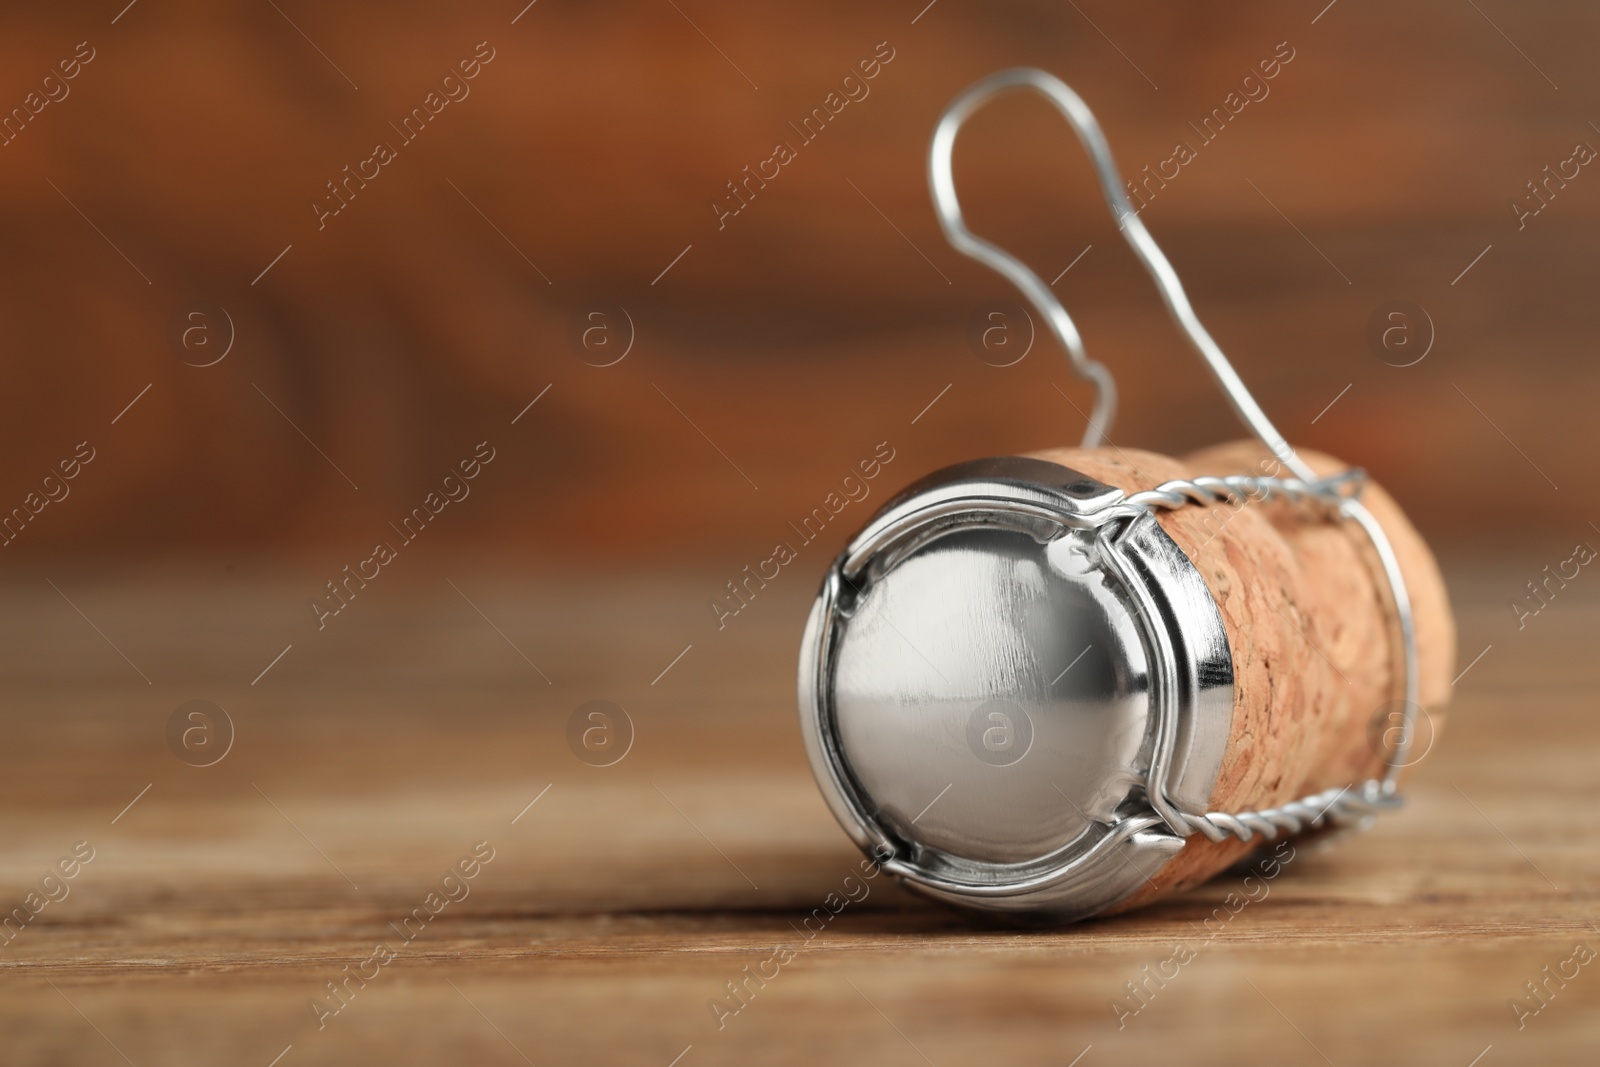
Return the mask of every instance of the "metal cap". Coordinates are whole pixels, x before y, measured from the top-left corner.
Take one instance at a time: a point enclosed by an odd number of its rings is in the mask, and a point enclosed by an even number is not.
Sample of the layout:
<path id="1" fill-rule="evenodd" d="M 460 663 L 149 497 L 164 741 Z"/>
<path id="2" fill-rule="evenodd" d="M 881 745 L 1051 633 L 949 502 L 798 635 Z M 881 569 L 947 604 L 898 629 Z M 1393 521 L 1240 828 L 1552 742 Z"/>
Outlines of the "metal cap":
<path id="1" fill-rule="evenodd" d="M 886 505 L 831 567 L 808 622 L 800 664 L 800 715 L 812 767 L 831 809 L 853 839 L 911 887 L 957 905 L 1067 919 L 1093 914 L 1132 894 L 1185 840 L 1157 814 L 1146 784 L 1163 780 L 1165 802 L 1204 812 L 1230 733 L 1233 698 L 1231 658 L 1220 615 L 1199 572 L 1146 512 L 1122 505 L 1123 492 L 1063 466 L 1035 459 L 1007 457 L 960 464 L 929 476 Z"/>

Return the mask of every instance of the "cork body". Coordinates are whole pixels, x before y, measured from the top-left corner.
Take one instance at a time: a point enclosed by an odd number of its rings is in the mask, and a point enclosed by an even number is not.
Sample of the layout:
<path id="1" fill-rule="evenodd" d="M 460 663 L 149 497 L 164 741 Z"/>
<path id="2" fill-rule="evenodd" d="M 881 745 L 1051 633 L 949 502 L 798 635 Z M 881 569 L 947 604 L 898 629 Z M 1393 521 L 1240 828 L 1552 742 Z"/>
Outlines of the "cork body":
<path id="1" fill-rule="evenodd" d="M 1260 809 L 1381 774 L 1385 767 L 1385 733 L 1394 725 L 1403 668 L 1387 586 L 1366 535 L 1352 523 L 1321 520 L 1285 501 L 1158 510 L 1156 519 L 1201 573 L 1221 612 L 1233 657 L 1235 695 L 1230 740 L 1207 810 L 1233 812 Z M 1440 728 L 1454 662 L 1455 626 L 1437 564 L 1419 535 L 1387 493 L 1369 482 L 1361 498 L 1391 540 L 1412 600 L 1419 658 L 1421 703 L 1427 719 L 1416 736 L 1426 745 Z M 1241 441 L 1209 448 L 1179 460 L 1139 450 L 1062 448 L 1033 453 L 1132 493 L 1175 479 L 1206 475 L 1283 475 L 1275 460 L 1259 442 Z M 1258 846 L 1255 842 L 1213 842 L 1197 834 L 1136 894 L 1113 910 L 1126 910 L 1206 880 Z M 1335 474 L 1348 466 L 1330 457 L 1302 450 L 1300 456 L 1320 474 Z"/>

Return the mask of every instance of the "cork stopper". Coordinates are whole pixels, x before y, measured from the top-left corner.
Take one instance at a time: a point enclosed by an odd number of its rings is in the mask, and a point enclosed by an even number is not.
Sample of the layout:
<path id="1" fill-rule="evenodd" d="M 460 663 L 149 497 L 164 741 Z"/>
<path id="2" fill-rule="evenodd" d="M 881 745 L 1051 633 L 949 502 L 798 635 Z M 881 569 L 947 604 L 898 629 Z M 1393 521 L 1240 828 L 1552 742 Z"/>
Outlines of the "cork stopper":
<path id="1" fill-rule="evenodd" d="M 1207 810 L 1229 812 L 1261 809 L 1378 775 L 1386 768 L 1385 733 L 1394 720 L 1402 669 L 1387 588 L 1364 533 L 1354 525 L 1312 517 L 1287 502 L 1274 501 L 1157 511 L 1157 521 L 1200 572 L 1222 615 L 1232 653 L 1235 689 L 1232 730 Z M 1455 630 L 1444 585 L 1432 554 L 1396 504 L 1379 486 L 1369 483 L 1361 497 L 1392 543 L 1414 605 L 1424 723 L 1418 732 L 1425 744 L 1440 728 L 1454 662 Z M 1033 453 L 1131 493 L 1195 475 L 1282 475 L 1270 453 L 1259 442 L 1239 441 L 1195 452 L 1182 461 L 1139 450 L 1062 448 Z M 1125 910 L 1204 881 L 1259 846 L 1259 842 L 1214 841 L 1195 835 L 1150 878 L 1147 885 L 1112 910 Z M 1299 452 L 1319 475 L 1336 474 L 1348 466 L 1323 454 Z"/>

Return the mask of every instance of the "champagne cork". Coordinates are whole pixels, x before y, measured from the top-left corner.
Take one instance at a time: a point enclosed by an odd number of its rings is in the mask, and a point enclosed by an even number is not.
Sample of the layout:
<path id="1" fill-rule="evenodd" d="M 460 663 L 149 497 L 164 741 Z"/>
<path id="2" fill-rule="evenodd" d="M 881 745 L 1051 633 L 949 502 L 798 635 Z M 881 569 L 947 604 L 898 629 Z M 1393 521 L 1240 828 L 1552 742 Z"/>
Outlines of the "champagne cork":
<path id="1" fill-rule="evenodd" d="M 1157 511 L 1156 520 L 1200 572 L 1223 618 L 1232 659 L 1235 685 L 1232 730 L 1207 810 L 1229 812 L 1258 810 L 1384 774 L 1387 750 L 1381 740 L 1392 723 L 1403 681 L 1395 614 L 1369 540 L 1359 526 L 1310 514 L 1283 500 Z M 1419 664 L 1420 742 L 1427 745 L 1440 728 L 1454 663 L 1455 629 L 1444 585 L 1433 555 L 1391 497 L 1369 481 L 1360 497 L 1392 542 L 1412 603 Z M 1037 452 L 1034 457 L 1067 466 L 1130 493 L 1198 475 L 1284 476 L 1270 452 L 1256 441 L 1241 441 L 1210 447 L 1179 460 L 1139 450 L 1063 448 Z M 1197 833 L 1132 896 L 1111 910 L 1124 910 L 1205 881 L 1260 845 L 1260 841 L 1212 841 Z M 1322 477 L 1348 469 L 1332 457 L 1302 450 L 1298 454 Z"/>
<path id="2" fill-rule="evenodd" d="M 885 506 L 851 542 L 825 578 L 802 637 L 798 695 L 802 733 L 825 800 L 848 834 L 908 887 L 956 906 L 1032 920 L 1066 921 L 1133 907 L 1215 875 L 1267 839 L 1367 819 L 1397 805 L 1397 776 L 1429 748 L 1452 671 L 1455 632 L 1439 570 L 1422 540 L 1389 496 L 1326 456 L 1302 453 L 1281 470 L 1288 446 L 1195 313 L 1181 282 L 1130 203 L 1103 133 L 1083 99 L 1050 72 L 1017 67 L 982 78 L 955 98 L 940 117 L 929 150 L 929 186 L 942 230 L 955 249 L 998 272 L 1024 293 L 1096 397 L 1084 443 L 1104 442 L 1117 405 L 1111 369 L 1089 358 L 1080 332 L 1049 286 L 1018 257 L 968 229 L 951 166 L 958 129 L 987 101 L 1008 91 L 1034 91 L 1055 106 L 1090 155 L 1110 216 L 1155 283 L 1173 319 L 1257 441 L 1217 445 L 1182 460 L 1112 447 L 1064 448 L 957 464 L 932 473 Z"/>
<path id="3" fill-rule="evenodd" d="M 1025 921 L 1066 921 L 1133 908 L 1210 878 L 1268 840 L 1363 819 L 1394 806 L 1395 771 L 1427 754 L 1449 689 L 1455 634 L 1444 587 L 1429 551 L 1393 501 L 1328 456 L 1300 454 L 1320 484 L 1287 477 L 1266 447 L 1234 442 L 1181 459 L 1119 448 L 1071 448 L 960 463 L 928 475 L 885 504 L 849 544 L 823 581 L 800 646 L 799 705 L 802 735 L 825 800 L 851 838 L 907 887 L 956 906 Z M 1400 571 L 1413 626 L 1414 678 L 1386 558 Z M 1341 506 L 1357 491 L 1364 511 Z"/>

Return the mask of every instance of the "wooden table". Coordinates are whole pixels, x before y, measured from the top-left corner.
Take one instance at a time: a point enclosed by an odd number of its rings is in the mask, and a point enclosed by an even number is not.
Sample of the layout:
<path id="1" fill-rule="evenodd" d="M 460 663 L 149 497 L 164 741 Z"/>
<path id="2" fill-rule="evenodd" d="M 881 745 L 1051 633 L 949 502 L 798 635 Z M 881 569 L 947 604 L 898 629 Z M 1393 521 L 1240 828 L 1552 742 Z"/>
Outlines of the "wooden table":
<path id="1" fill-rule="evenodd" d="M 789 574 L 719 633 L 704 606 L 726 574 L 531 574 L 488 563 L 390 569 L 319 633 L 306 609 L 328 561 L 291 561 L 274 570 L 220 560 L 138 571 L 67 567 L 8 581 L 3 619 L 6 692 L 0 887 L 11 908 L 80 840 L 95 856 L 0 952 L 0 1059 L 9 1064 L 630 1063 L 1110 1064 L 1115 1063 L 1592 1063 L 1600 1040 L 1600 965 L 1582 966 L 1521 1029 L 1510 1004 L 1585 945 L 1598 947 L 1596 777 L 1599 598 L 1581 579 L 1519 633 L 1506 603 L 1527 576 L 1464 566 L 1449 569 L 1461 619 L 1461 665 L 1492 645 L 1458 683 L 1448 731 L 1417 770 L 1407 810 L 1327 850 L 1305 845 L 1264 899 L 1202 927 L 1240 882 L 1237 873 L 1139 915 L 1031 933 L 974 924 L 875 880 L 810 940 L 800 928 L 860 859 L 823 807 L 804 760 L 792 710 L 795 644 L 814 575 Z M 625 707 L 637 730 L 631 751 L 609 768 L 582 764 L 566 744 L 568 715 L 597 697 Z M 189 767 L 168 750 L 167 718 L 192 698 L 215 700 L 235 723 L 233 748 L 213 767 Z M 485 840 L 494 857 L 408 942 L 391 925 L 429 902 L 447 870 Z M 720 1027 L 709 1003 L 784 945 L 795 954 Z M 1181 947 L 1195 955 L 1119 1024 L 1112 1004 Z M 347 966 L 374 976 L 328 998 Z M 363 965 L 382 942 L 394 958 Z M 342 1009 L 318 1019 L 316 997 Z"/>

